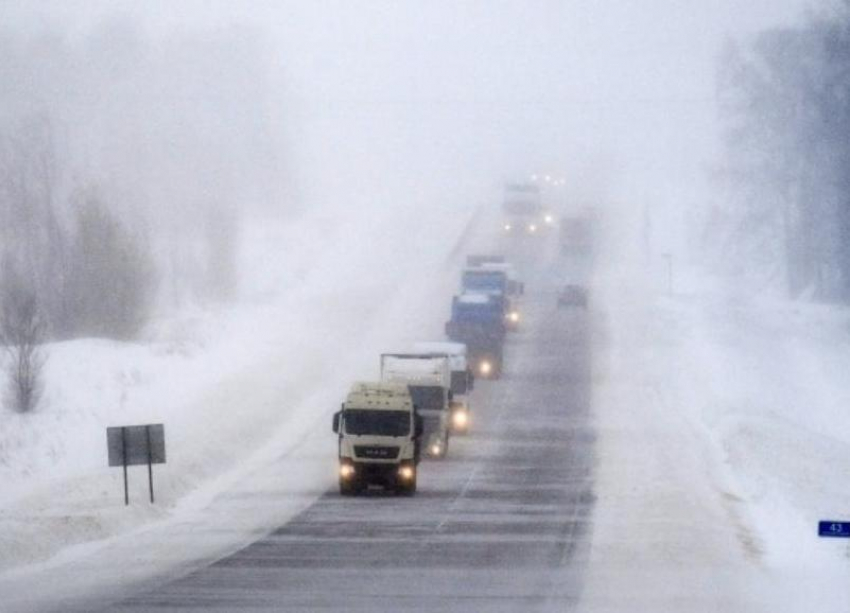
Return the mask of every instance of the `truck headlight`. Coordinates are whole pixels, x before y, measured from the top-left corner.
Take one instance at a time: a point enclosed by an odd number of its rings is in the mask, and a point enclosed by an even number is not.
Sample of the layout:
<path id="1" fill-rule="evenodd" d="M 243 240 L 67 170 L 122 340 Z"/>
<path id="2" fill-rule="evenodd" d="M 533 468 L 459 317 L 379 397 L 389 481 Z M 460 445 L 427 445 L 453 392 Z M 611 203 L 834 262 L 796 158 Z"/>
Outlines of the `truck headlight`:
<path id="1" fill-rule="evenodd" d="M 486 376 L 490 374 L 492 370 L 492 366 L 490 362 L 485 360 L 480 363 L 479 368 L 481 374 Z"/>
<path id="2" fill-rule="evenodd" d="M 512 229 L 512 225 L 510 223 L 506 223 L 504 226 L 504 230 L 506 231 L 510 231 Z"/>
<path id="3" fill-rule="evenodd" d="M 519 312 L 515 311 L 513 311 L 509 313 L 508 318 L 510 322 L 514 323 L 518 323 L 518 322 L 520 318 Z"/>
<path id="4" fill-rule="evenodd" d="M 537 230 L 537 225 L 535 224 L 530 224 L 528 227 L 528 231 L 531 233 L 535 233 Z"/>
<path id="5" fill-rule="evenodd" d="M 413 467 L 406 465 L 404 465 L 399 468 L 398 472 L 398 476 L 403 480 L 408 481 L 412 480 L 415 474 Z"/>
<path id="6" fill-rule="evenodd" d="M 466 426 L 468 422 L 468 416 L 466 411 L 458 411 L 453 414 L 453 423 L 455 427 L 462 428 Z"/>
<path id="7" fill-rule="evenodd" d="M 552 224 L 554 220 L 552 215 L 545 215 L 544 219 L 545 223 L 550 225 Z"/>
<path id="8" fill-rule="evenodd" d="M 438 443 L 436 443 L 432 445 L 430 450 L 432 455 L 437 456 L 441 455 L 442 451 L 442 446 Z"/>
<path id="9" fill-rule="evenodd" d="M 354 466 L 348 463 L 340 465 L 339 473 L 340 471 L 340 477 L 344 479 L 348 479 L 354 476 L 355 472 Z"/>

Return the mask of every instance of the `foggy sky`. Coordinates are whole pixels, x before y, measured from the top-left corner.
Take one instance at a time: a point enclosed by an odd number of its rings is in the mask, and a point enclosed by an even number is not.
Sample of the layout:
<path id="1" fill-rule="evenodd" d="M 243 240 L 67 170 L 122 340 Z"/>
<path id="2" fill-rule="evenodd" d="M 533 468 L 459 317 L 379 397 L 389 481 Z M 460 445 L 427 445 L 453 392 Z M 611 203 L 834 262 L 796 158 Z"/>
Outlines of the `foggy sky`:
<path id="1" fill-rule="evenodd" d="M 291 197 L 316 202 L 373 200 L 393 202 L 407 191 L 432 199 L 453 189 L 462 194 L 534 171 L 561 173 L 578 184 L 582 175 L 616 176 L 626 191 L 638 188 L 651 198 L 672 188 L 673 176 L 684 182 L 696 180 L 715 149 L 717 135 L 714 102 L 714 65 L 723 39 L 799 20 L 806 3 L 799 0 L 717 1 L 706 3 L 665 0 L 626 3 L 620 0 L 580 1 L 324 1 L 231 3 L 223 1 L 143 2 L 106 0 L 87 2 L 13 2 L 1 0 L 2 26 L 22 35 L 56 31 L 70 40 L 84 40 L 105 23 L 133 24 L 140 36 L 163 48 L 182 37 L 225 40 L 237 30 L 239 39 L 256 42 L 257 75 L 262 79 L 262 131 L 275 135 L 261 146 L 247 146 L 244 161 L 266 164 L 272 155 L 285 167 Z M 145 132 L 145 108 L 130 110 L 125 139 Z M 254 193 L 253 198 L 281 198 L 275 189 Z M 220 94 L 229 83 L 207 83 Z M 179 151 L 181 155 L 204 157 L 204 152 Z M 159 112 L 167 117 L 170 109 L 165 102 Z M 169 71 L 167 58 L 158 67 Z"/>

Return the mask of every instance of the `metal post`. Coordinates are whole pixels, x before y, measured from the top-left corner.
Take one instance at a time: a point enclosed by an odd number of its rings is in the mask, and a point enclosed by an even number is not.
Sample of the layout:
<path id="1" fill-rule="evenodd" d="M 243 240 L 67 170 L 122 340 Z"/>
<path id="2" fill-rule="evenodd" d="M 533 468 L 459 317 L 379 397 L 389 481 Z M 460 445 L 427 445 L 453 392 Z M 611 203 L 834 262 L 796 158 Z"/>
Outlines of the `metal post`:
<path id="1" fill-rule="evenodd" d="M 150 501 L 152 505 L 154 502 L 154 491 L 153 487 L 152 466 L 152 452 L 151 448 L 150 427 L 148 424 L 146 427 L 146 435 L 147 449 L 148 463 L 149 481 Z"/>
<path id="2" fill-rule="evenodd" d="M 125 506 L 129 505 L 128 479 L 127 462 L 126 427 L 122 427 L 121 431 L 122 435 L 122 456 L 123 470 L 124 484 Z"/>

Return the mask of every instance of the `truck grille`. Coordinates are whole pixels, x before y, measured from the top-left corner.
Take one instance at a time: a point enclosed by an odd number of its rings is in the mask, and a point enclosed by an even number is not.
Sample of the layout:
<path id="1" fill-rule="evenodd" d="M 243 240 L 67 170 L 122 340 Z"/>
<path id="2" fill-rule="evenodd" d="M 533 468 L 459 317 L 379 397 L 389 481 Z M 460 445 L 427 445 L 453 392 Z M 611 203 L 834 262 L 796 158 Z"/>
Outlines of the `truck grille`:
<path id="1" fill-rule="evenodd" d="M 354 455 L 359 458 L 380 459 L 395 459 L 399 456 L 400 448 L 396 446 L 376 446 L 354 445 Z"/>

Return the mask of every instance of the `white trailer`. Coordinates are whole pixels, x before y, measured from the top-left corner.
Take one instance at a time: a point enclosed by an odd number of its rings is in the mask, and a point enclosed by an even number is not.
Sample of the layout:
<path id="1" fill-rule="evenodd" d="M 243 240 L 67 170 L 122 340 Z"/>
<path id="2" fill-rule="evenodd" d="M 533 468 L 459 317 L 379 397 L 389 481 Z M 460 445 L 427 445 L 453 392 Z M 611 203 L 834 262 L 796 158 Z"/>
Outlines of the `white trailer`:
<path id="1" fill-rule="evenodd" d="M 453 398 L 450 404 L 450 427 L 452 433 L 461 434 L 468 432 L 470 421 L 470 403 L 469 396 L 474 386 L 474 377 L 467 358 L 467 346 L 463 343 L 440 341 L 414 343 L 413 350 L 418 353 L 439 356 L 445 355 L 448 359 L 451 372 L 451 390 Z"/>
<path id="2" fill-rule="evenodd" d="M 448 450 L 450 426 L 450 405 L 453 395 L 451 391 L 451 373 L 448 356 L 444 355 L 438 356 L 415 353 L 401 353 L 397 354 L 382 354 L 381 359 L 381 381 L 388 383 L 402 383 L 407 384 L 414 404 L 423 419 L 426 456 L 436 458 L 444 458 Z"/>

